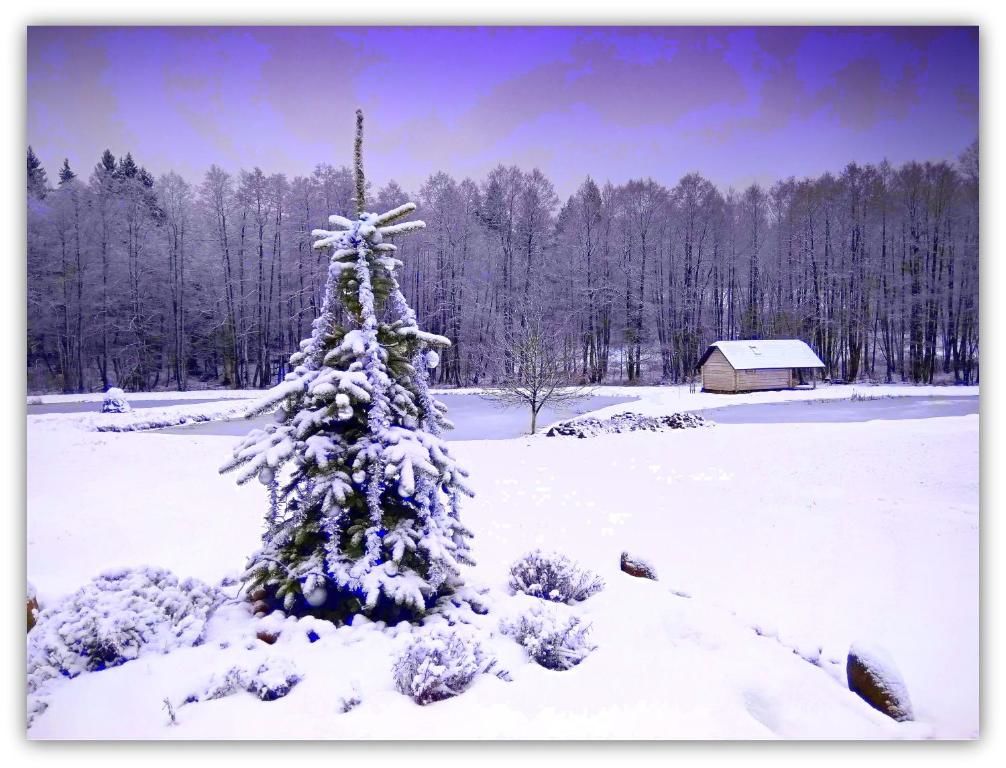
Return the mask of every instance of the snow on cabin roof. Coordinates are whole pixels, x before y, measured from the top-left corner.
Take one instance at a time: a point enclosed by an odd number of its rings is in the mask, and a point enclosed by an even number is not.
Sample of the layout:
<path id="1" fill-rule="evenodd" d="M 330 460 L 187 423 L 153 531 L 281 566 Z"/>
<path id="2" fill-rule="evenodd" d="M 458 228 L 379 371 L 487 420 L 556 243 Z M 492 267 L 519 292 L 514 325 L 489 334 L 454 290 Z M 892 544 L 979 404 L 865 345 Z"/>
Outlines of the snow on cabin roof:
<path id="1" fill-rule="evenodd" d="M 708 348 L 698 363 L 698 367 L 702 366 L 714 349 L 719 349 L 734 369 L 739 370 L 785 368 L 823 368 L 824 364 L 805 342 L 793 339 L 779 340 L 756 340 L 717 341 Z"/>

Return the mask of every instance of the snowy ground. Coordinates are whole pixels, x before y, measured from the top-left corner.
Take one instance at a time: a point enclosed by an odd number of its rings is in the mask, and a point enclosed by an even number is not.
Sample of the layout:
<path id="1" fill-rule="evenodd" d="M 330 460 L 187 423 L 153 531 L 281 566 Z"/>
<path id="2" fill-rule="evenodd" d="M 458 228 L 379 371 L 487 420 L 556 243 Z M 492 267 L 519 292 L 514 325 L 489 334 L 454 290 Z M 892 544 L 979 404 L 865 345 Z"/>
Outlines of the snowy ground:
<path id="1" fill-rule="evenodd" d="M 145 401 L 166 401 L 240 399 L 254 398 L 262 395 L 262 390 L 250 389 L 245 390 L 231 389 L 206 389 L 181 392 L 169 390 L 138 393 L 126 392 L 127 398 L 132 402 L 134 398 Z M 28 396 L 27 401 L 29 405 L 87 403 L 101 403 L 105 396 L 103 392 L 90 393 L 52 394 Z"/>
<path id="2" fill-rule="evenodd" d="M 978 733 L 978 415 L 830 424 L 724 424 L 706 429 L 612 435 L 583 440 L 541 437 L 454 443 L 478 496 L 464 508 L 479 565 L 468 573 L 469 582 L 489 589 L 495 609 L 478 625 L 488 647 L 511 673 L 512 683 L 484 675 L 461 697 L 420 708 L 392 688 L 390 662 L 411 630 L 381 631 L 371 625 L 319 630 L 317 643 L 306 641 L 307 623 L 288 619 L 275 646 L 253 639 L 259 623 L 240 606 L 224 607 L 212 621 L 206 644 L 56 683 L 29 735 L 35 738 L 389 738 L 431 738 L 969 738 Z M 101 414 L 65 414 L 28 419 L 28 573 L 45 607 L 109 567 L 150 563 L 211 582 L 239 570 L 257 543 L 265 493 L 257 483 L 242 487 L 215 473 L 235 440 L 227 437 L 94 432 Z M 497 632 L 499 619 L 526 609 L 529 597 L 506 595 L 507 568 L 514 559 L 534 547 L 560 550 L 605 577 L 607 589 L 566 611 L 591 622 L 597 650 L 571 671 L 552 672 L 526 662 L 520 647 Z M 268 657 L 294 659 L 305 680 L 284 699 L 264 703 L 247 694 L 181 707 L 177 726 L 168 727 L 163 698 L 178 702 L 215 672 Z M 976 388 L 823 387 L 816 390 L 732 396 L 693 394 L 679 388 L 605 388 L 604 394 L 642 395 L 643 401 L 606 409 L 601 416 L 627 409 L 655 414 L 737 403 L 848 397 L 853 389 L 870 394 L 978 395 Z M 844 660 L 850 643 L 861 641 L 885 646 L 903 673 L 918 722 L 898 724 L 871 709 L 844 688 Z M 656 583 L 621 574 L 619 555 L 623 548 L 652 561 L 661 576 Z M 344 715 L 339 702 L 354 695 L 363 701 Z M 204 414 L 231 404 L 189 406 Z M 185 412 L 185 405 L 155 410 L 168 415 Z"/>
<path id="3" fill-rule="evenodd" d="M 48 403 L 28 403 L 27 408 L 27 415 L 32 416 L 65 413 L 93 413 L 101 410 L 100 401 L 75 401 Z M 195 405 L 209 403 L 217 403 L 235 400 L 247 400 L 241 397 L 225 398 L 213 397 L 173 399 L 133 399 L 129 403 L 132 410 L 143 410 L 181 405 Z"/>

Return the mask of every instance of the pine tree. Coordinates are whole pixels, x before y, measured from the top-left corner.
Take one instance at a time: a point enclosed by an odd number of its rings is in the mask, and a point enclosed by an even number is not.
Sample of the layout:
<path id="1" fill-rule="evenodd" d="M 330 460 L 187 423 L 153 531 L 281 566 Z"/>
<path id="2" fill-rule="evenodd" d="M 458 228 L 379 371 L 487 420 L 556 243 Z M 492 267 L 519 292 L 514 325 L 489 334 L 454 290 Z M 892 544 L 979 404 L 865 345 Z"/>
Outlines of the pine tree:
<path id="1" fill-rule="evenodd" d="M 30 145 L 27 151 L 27 189 L 28 193 L 40 199 L 45 198 L 47 191 L 47 175 L 45 170 L 40 161 L 33 151 Z"/>
<path id="2" fill-rule="evenodd" d="M 449 339 L 421 331 L 395 277 L 400 263 L 388 238 L 424 228 L 423 221 L 399 222 L 416 209 L 410 202 L 379 215 L 365 211 L 366 184 L 362 162 L 362 112 L 358 111 L 355 153 L 355 221 L 335 214 L 328 219 L 336 231 L 314 230 L 315 248 L 332 248 L 323 303 L 311 335 L 290 358 L 291 374 L 247 415 L 251 416 L 277 408 L 275 423 L 247 435 L 221 472 L 240 468 L 239 484 L 256 477 L 270 489 L 270 504 L 262 548 L 252 556 L 244 579 L 250 590 L 264 589 L 266 600 L 295 615 L 310 614 L 343 622 L 356 612 L 388 622 L 420 616 L 439 597 L 461 587 L 460 564 L 472 564 L 468 542 L 471 535 L 459 519 L 459 497 L 472 494 L 439 432 L 451 426 L 444 406 L 429 395 L 427 370 L 438 363 L 437 349 L 451 345 Z M 336 324 L 338 304 L 347 324 Z"/>
<path id="3" fill-rule="evenodd" d="M 116 174 L 119 178 L 126 179 L 134 178 L 138 174 L 139 170 L 132 157 L 128 151 L 123 159 L 119 163 L 116 169 Z"/>
<path id="4" fill-rule="evenodd" d="M 116 173 L 117 166 L 117 162 L 114 156 L 109 149 L 105 149 L 102 155 L 98 167 L 95 169 L 102 175 L 106 175 L 110 176 Z"/>
<path id="5" fill-rule="evenodd" d="M 64 158 L 64 163 L 59 172 L 59 183 L 61 186 L 76 178 L 76 174 L 71 169 L 69 163 L 68 158 Z"/>

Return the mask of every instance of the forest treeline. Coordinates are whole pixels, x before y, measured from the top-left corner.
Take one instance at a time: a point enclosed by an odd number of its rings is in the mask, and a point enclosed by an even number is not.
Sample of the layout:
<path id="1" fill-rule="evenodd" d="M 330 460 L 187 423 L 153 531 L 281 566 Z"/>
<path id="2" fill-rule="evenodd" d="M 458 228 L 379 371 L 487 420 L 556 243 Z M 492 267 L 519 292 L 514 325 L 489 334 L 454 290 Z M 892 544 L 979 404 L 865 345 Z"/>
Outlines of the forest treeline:
<path id="1" fill-rule="evenodd" d="M 695 363 L 708 343 L 722 338 L 802 338 L 812 345 L 835 380 L 978 382 L 978 151 L 975 143 L 955 162 L 849 165 L 840 173 L 724 192 L 695 172 L 668 186 L 652 179 L 602 185 L 589 178 L 564 202 L 543 172 L 499 165 L 481 180 L 458 179 L 439 171 L 410 195 L 393 182 L 369 192 L 368 209 L 385 210 L 413 198 L 428 228 L 400 245 L 402 286 L 423 327 L 455 341 L 433 373 L 435 384 L 491 385 L 495 339 L 519 323 L 531 308 L 559 330 L 559 354 L 573 382 L 679 382 L 695 376 Z M 94 167 L 79 174 L 66 161 L 53 181 L 29 147 L 27 193 L 27 358 L 29 391 L 81 392 L 121 385 L 132 392 L 157 388 L 266 387 L 283 377 L 290 352 L 307 336 L 322 298 L 326 257 L 311 247 L 311 230 L 327 226 L 327 215 L 354 211 L 350 169 L 321 164 L 309 175 L 292 178 L 255 169 L 232 174 L 214 165 L 196 182 L 170 172 L 155 178 L 128 154 L 118 158 L 106 150 Z"/>

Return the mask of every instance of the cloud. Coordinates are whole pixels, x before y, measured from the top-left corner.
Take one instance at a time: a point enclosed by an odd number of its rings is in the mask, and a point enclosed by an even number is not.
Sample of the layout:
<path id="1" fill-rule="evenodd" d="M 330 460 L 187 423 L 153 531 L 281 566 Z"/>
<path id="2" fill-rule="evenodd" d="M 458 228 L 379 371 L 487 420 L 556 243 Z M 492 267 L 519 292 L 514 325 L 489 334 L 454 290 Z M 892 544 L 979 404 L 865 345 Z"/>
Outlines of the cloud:
<path id="1" fill-rule="evenodd" d="M 665 52 L 642 61 L 624 56 L 624 39 L 585 39 L 575 45 L 568 60 L 549 62 L 493 88 L 461 122 L 462 130 L 489 140 L 502 138 L 525 122 L 545 114 L 584 104 L 610 122 L 621 125 L 673 124 L 691 111 L 719 103 L 735 103 L 744 99 L 745 93 L 739 73 L 725 59 L 725 48 L 703 35 L 688 34 L 669 38 Z"/>
<path id="2" fill-rule="evenodd" d="M 478 175 L 497 163 L 541 164 L 563 192 L 590 173 L 617 181 L 638 174 L 668 179 L 678 168 L 714 172 L 720 184 L 794 165 L 781 158 L 811 158 L 816 166 L 856 159 L 863 162 L 911 148 L 921 157 L 954 155 L 977 134 L 977 31 L 971 28 L 192 28 L 31 28 L 28 55 L 28 136 L 52 172 L 65 155 L 86 171 L 107 145 L 118 155 L 127 150 L 156 173 L 173 169 L 196 181 L 213 161 L 231 170 L 257 165 L 270 172 L 307 174 L 317 162 L 346 163 L 351 149 L 354 108 L 362 106 L 366 112 L 368 165 L 376 183 L 393 178 L 414 189 L 433 170 Z"/>
<path id="3" fill-rule="evenodd" d="M 73 157 L 78 171 L 91 169 L 83 163 L 97 163 L 101 149 L 94 149 L 93 136 L 104 136 L 111 140 L 121 135 L 122 127 L 116 115 L 116 99 L 101 83 L 100 74 L 107 66 L 107 56 L 104 48 L 88 29 L 48 27 L 28 27 L 28 98 L 27 123 L 29 142 L 34 144 L 42 159 L 51 169 L 55 169 L 64 157 Z"/>

